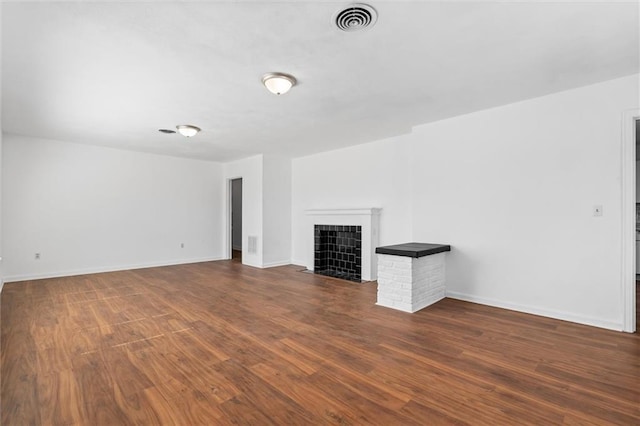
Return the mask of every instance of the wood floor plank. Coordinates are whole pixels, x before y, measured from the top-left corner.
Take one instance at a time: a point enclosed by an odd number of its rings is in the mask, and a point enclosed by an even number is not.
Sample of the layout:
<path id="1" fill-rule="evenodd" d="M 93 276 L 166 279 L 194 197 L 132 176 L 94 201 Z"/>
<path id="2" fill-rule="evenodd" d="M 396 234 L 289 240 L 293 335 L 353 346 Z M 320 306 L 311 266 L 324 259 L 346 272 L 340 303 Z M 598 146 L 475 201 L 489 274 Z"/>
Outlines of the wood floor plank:
<path id="1" fill-rule="evenodd" d="M 349 383 L 340 379 L 336 380 L 335 376 L 328 376 L 321 371 L 314 374 L 308 378 L 307 382 L 314 387 L 326 395 L 331 395 L 334 401 L 343 403 L 343 411 L 350 412 L 357 418 L 357 422 L 361 424 L 371 424 L 388 425 L 386 424 L 418 425 L 423 424 L 423 419 L 413 419 L 405 416 L 398 411 L 378 404 L 365 396 L 364 396 L 357 383 Z"/>
<path id="2" fill-rule="evenodd" d="M 77 385 L 74 372 L 70 369 L 56 372 L 39 373 L 37 377 L 38 399 L 38 405 L 41 418 L 46 419 L 46 423 L 58 425 L 67 425 L 82 424 L 88 417 L 84 410 L 84 406 L 80 404 L 70 404 L 69 401 L 77 401 L 81 399 L 80 391 Z"/>
<path id="3" fill-rule="evenodd" d="M 234 383 L 242 393 L 220 405 L 221 410 L 230 418 L 243 419 L 243 423 L 248 420 L 248 423 L 259 424 L 273 424 L 277 425 L 290 424 L 314 424 L 314 416 L 306 409 L 252 372 L 244 366 L 239 364 L 232 360 L 228 360 L 213 367 L 226 377 L 234 378 Z"/>
<path id="4" fill-rule="evenodd" d="M 277 389 L 302 406 L 306 407 L 323 424 L 350 425 L 359 423 L 350 410 L 345 408 L 339 402 L 334 400 L 328 395 L 319 391 L 305 380 L 306 374 L 289 366 L 280 364 L 276 365 L 257 364 L 251 367 L 252 372 Z"/>
<path id="5" fill-rule="evenodd" d="M 177 426 L 190 425 L 203 425 L 224 424 L 219 420 L 224 417 L 217 407 L 213 406 L 206 401 L 199 392 L 190 390 L 184 394 L 174 395 L 172 398 L 168 399 L 160 392 L 159 388 L 149 388 L 144 391 L 144 395 L 158 418 L 158 425 L 173 425 Z"/>
<path id="6" fill-rule="evenodd" d="M 1 297 L 1 424 L 6 425 L 113 425 L 117 424 L 174 425 L 362 425 L 512 425 L 640 425 L 640 337 L 449 299 L 410 315 L 375 305 L 376 283 L 359 284 L 305 273 L 295 266 L 260 269 L 243 266 L 237 261 L 219 261 L 5 284 Z"/>
<path id="7" fill-rule="evenodd" d="M 612 394 L 619 398 L 637 406 L 639 404 L 637 390 L 639 385 L 637 377 L 631 374 L 618 372 L 608 368 L 603 368 L 596 370 L 592 366 L 586 365 L 582 362 L 553 361 L 555 362 L 544 361 L 537 367 L 536 372 L 540 373 L 547 377 L 552 377 L 560 381 L 567 382 L 578 382 L 585 383 L 589 388 L 599 392 L 604 398 Z"/>
<path id="8" fill-rule="evenodd" d="M 122 407 L 117 404 L 115 396 L 115 385 L 110 375 L 110 366 L 105 365 L 98 353 L 94 352 L 77 358 L 73 369 L 76 383 L 79 389 L 79 394 L 83 397 L 67 402 L 80 406 L 85 416 L 84 421 L 88 424 L 100 425 L 105 424 L 124 424 L 131 423 L 129 415 L 123 411 Z M 50 413 L 55 410 L 55 406 L 39 408 L 43 411 Z M 124 380 L 120 376 L 117 380 Z M 49 414 L 45 418 L 50 418 Z"/>

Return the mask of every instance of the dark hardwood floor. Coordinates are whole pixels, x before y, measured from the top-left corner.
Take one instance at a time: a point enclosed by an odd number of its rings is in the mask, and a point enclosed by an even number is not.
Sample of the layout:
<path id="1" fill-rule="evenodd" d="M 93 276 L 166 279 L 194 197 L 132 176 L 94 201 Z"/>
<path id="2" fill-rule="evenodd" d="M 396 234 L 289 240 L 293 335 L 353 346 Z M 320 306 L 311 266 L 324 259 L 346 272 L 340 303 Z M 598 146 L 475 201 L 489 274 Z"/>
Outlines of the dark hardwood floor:
<path id="1" fill-rule="evenodd" d="M 640 338 L 636 335 L 614 332 L 448 299 L 412 315 L 375 306 L 376 283 L 357 284 L 300 272 L 295 266 L 258 270 L 233 261 L 214 262 L 5 284 L 1 299 L 2 375 L 2 425 L 124 425 L 128 424 L 205 425 L 244 424 L 248 425 L 351 424 L 401 425 L 475 424 L 518 424 L 640 425 Z"/>

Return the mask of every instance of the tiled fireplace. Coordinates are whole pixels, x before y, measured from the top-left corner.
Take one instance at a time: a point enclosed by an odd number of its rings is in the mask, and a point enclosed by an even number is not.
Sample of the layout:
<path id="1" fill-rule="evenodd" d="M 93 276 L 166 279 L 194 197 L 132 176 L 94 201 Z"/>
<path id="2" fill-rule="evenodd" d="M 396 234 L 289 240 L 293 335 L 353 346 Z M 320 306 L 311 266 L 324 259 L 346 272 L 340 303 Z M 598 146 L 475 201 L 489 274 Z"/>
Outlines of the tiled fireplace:
<path id="1" fill-rule="evenodd" d="M 361 269 L 362 263 L 361 259 L 362 245 L 362 226 L 351 225 L 314 225 L 314 272 L 319 274 L 331 276 L 359 282 L 361 281 Z"/>
<path id="2" fill-rule="evenodd" d="M 306 261 L 307 269 L 322 274 L 335 276 L 355 281 L 372 281 L 377 279 L 377 260 L 375 252 L 379 239 L 379 219 L 381 208 L 360 208 L 358 209 L 330 209 L 306 210 L 308 233 L 305 233 Z"/>

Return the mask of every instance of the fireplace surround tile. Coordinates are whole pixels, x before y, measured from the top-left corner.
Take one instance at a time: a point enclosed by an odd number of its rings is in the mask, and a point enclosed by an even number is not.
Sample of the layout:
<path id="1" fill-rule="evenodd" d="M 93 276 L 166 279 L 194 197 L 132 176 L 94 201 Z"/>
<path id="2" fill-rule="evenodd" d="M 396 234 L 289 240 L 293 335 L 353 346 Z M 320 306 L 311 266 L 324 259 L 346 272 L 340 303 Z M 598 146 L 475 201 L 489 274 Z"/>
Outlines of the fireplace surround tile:
<path id="1" fill-rule="evenodd" d="M 306 265 L 309 270 L 316 271 L 326 265 L 320 261 L 316 262 L 315 251 L 327 251 L 341 245 L 354 245 L 353 251 L 337 251 L 335 256 L 330 258 L 341 268 L 346 268 L 349 272 L 354 272 L 353 268 L 348 268 L 354 264 L 360 263 L 360 281 L 372 281 L 377 279 L 377 258 L 374 252 L 375 248 L 378 244 L 380 208 L 359 208 L 355 209 L 318 209 L 306 210 L 305 214 L 308 218 L 308 231 L 306 243 Z M 316 229 L 315 225 L 325 226 L 324 230 L 330 230 L 346 234 L 332 236 L 321 242 L 315 240 L 320 234 L 320 229 Z M 361 237 L 357 238 L 352 234 L 357 231 L 360 226 Z"/>
<path id="2" fill-rule="evenodd" d="M 362 265 L 361 257 L 356 255 L 358 249 L 356 245 L 361 243 L 362 237 L 362 227 L 360 226 L 315 224 L 314 229 L 314 271 L 319 274 L 337 277 L 353 281 L 361 281 L 362 275 L 361 271 Z"/>

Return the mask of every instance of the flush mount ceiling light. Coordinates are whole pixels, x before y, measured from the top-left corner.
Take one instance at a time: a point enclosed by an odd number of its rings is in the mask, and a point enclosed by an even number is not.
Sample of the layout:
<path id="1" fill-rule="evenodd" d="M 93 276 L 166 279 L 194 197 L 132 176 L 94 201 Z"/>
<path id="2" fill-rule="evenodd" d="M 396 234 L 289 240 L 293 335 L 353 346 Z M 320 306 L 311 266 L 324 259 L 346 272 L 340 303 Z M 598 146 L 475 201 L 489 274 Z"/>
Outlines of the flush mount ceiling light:
<path id="1" fill-rule="evenodd" d="M 292 76 L 287 74 L 281 73 L 266 73 L 262 78 L 262 82 L 269 91 L 274 94 L 278 95 L 283 94 L 287 92 L 297 83 L 296 78 Z"/>
<path id="2" fill-rule="evenodd" d="M 176 127 L 178 132 L 182 135 L 186 137 L 190 137 L 195 136 L 199 131 L 200 133 L 201 129 L 195 126 L 191 125 L 177 125 Z"/>

